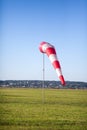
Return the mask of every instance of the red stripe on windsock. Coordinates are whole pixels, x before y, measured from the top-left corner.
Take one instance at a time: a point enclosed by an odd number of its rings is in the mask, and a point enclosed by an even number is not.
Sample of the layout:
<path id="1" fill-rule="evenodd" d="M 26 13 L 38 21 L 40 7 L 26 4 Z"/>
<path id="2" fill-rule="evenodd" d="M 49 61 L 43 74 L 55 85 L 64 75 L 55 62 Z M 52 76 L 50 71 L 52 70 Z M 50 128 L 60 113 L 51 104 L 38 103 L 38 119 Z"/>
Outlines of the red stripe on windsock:
<path id="1" fill-rule="evenodd" d="M 42 46 L 43 45 L 48 43 L 46 42 L 41 42 L 40 45 Z"/>
<path id="2" fill-rule="evenodd" d="M 47 55 L 50 56 L 50 54 L 56 54 L 56 52 L 54 48 L 48 47 L 46 50 Z"/>
<path id="3" fill-rule="evenodd" d="M 64 84 L 65 86 L 65 81 L 63 75 L 60 75 L 59 78 L 63 86 Z"/>
<path id="4" fill-rule="evenodd" d="M 59 64 L 58 60 L 57 60 L 52 63 L 55 69 L 60 68 L 62 68 L 60 66 L 60 62 Z"/>
<path id="5" fill-rule="evenodd" d="M 43 45 L 48 43 L 45 42 L 42 42 L 39 47 L 39 49 L 43 54 L 44 52 L 42 48 Z"/>

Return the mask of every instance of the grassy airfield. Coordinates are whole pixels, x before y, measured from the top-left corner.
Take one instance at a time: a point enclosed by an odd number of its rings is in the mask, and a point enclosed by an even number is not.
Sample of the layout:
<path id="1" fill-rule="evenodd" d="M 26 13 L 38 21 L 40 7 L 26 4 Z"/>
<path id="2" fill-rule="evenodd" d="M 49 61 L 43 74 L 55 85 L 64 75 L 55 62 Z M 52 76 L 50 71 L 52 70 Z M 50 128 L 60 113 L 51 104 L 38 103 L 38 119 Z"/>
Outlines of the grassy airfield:
<path id="1" fill-rule="evenodd" d="M 54 89 L 39 89 L 21 88 L 0 88 L 0 130 L 5 130 L 9 129 L 10 130 L 87 130 L 87 90 L 82 90 Z"/>

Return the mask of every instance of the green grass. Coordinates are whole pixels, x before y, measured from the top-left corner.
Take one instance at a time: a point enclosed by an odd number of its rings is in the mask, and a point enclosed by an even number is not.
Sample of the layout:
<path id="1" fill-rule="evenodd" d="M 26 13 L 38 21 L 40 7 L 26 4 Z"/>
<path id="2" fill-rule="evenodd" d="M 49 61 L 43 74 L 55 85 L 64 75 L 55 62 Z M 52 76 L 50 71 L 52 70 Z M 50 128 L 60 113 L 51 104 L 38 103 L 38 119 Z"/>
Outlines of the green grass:
<path id="1" fill-rule="evenodd" d="M 87 130 L 87 90 L 68 90 L 48 89 L 43 89 L 45 90 L 39 89 L 19 88 L 1 88 L 0 91 L 0 130 L 8 130 L 6 129 L 13 130 Z"/>

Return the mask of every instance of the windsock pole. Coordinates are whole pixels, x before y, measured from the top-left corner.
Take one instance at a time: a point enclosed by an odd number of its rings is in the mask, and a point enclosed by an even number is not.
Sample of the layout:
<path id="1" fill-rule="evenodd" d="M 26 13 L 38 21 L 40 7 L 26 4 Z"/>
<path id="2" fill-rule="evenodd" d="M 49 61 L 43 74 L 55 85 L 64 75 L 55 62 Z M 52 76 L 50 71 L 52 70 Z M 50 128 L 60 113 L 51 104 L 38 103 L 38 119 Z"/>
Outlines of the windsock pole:
<path id="1" fill-rule="evenodd" d="M 44 89 L 44 85 L 45 75 L 45 63 L 44 52 L 43 55 L 43 87 Z"/>
<path id="2" fill-rule="evenodd" d="M 45 96 L 44 94 L 45 82 L 45 57 L 43 52 L 43 76 L 42 89 L 42 101 L 44 104 L 44 100 Z"/>

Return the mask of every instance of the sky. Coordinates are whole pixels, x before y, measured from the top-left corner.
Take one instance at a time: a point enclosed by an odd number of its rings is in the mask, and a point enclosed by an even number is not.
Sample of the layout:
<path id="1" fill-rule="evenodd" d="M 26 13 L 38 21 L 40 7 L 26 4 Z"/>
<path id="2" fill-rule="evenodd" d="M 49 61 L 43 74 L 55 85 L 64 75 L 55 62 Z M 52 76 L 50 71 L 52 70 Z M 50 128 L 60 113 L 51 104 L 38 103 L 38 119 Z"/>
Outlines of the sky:
<path id="1" fill-rule="evenodd" d="M 50 43 L 55 46 L 56 51 L 57 53 L 58 59 L 60 62 L 62 70 L 62 72 L 66 81 L 82 81 L 87 82 L 87 0 L 0 0 L 0 80 L 42 80 L 43 78 L 43 54 L 38 50 L 39 44 L 43 41 L 45 41 Z M 47 55 L 45 55 L 45 80 L 59 80 L 55 71 Z"/>

